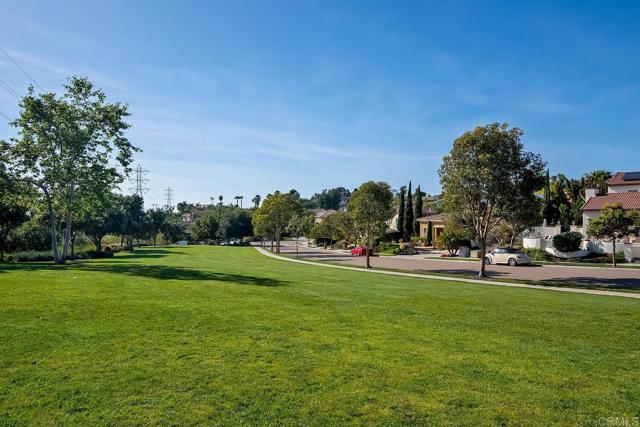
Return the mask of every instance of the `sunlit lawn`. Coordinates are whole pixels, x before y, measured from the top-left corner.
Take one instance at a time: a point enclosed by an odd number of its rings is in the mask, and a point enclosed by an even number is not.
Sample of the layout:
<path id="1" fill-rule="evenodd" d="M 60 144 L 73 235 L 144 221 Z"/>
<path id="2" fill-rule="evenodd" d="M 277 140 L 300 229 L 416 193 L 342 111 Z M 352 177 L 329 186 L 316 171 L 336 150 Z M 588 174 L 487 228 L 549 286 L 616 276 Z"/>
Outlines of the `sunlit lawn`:
<path id="1" fill-rule="evenodd" d="M 188 247 L 184 248 L 146 248 L 134 254 L 58 268 L 46 265 L 0 265 L 0 425 L 319 425 L 568 425 L 597 425 L 598 417 L 640 417 L 640 301 L 626 299 L 392 277 L 288 263 L 264 257 L 251 248 Z"/>

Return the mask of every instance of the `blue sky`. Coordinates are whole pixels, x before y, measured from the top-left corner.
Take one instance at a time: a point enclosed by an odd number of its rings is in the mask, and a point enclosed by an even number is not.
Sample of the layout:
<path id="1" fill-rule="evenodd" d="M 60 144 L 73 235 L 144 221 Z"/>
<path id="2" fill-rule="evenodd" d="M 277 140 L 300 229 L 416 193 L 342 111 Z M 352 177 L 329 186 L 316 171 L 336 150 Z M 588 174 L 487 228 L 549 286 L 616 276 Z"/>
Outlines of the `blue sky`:
<path id="1" fill-rule="evenodd" d="M 5 1 L 0 16 L 0 42 L 46 90 L 57 90 L 71 74 L 87 75 L 113 99 L 128 103 L 132 114 L 130 140 L 145 150 L 136 159 L 151 172 L 147 203 L 162 203 L 163 189 L 171 185 L 178 200 L 207 201 L 210 196 L 245 196 L 295 188 L 307 196 L 324 188 L 341 185 L 352 188 L 367 179 L 386 180 L 396 189 L 411 179 L 429 193 L 439 192 L 437 168 L 454 139 L 464 131 L 488 122 L 505 121 L 525 130 L 524 146 L 547 159 L 551 172 L 577 176 L 594 169 L 640 170 L 640 2 L 383 2 L 311 1 L 148 2 Z M 22 94 L 30 81 L 0 51 L 0 79 Z M 0 112 L 13 117 L 17 113 L 16 100 L 0 88 Z M 9 138 L 16 130 L 0 123 L 0 138 Z"/>

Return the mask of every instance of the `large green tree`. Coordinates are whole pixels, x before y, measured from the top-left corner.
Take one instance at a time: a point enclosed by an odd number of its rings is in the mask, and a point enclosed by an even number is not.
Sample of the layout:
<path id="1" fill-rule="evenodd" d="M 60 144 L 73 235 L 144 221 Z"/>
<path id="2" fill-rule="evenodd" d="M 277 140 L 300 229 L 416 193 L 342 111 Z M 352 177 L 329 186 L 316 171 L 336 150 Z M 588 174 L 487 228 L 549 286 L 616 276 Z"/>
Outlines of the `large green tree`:
<path id="1" fill-rule="evenodd" d="M 162 230 L 167 219 L 167 214 L 164 210 L 158 209 L 151 209 L 147 210 L 145 214 L 148 234 L 152 241 L 154 246 L 156 246 L 157 238 L 158 235 Z"/>
<path id="2" fill-rule="evenodd" d="M 139 239 L 143 237 L 145 230 L 144 202 L 142 197 L 134 194 L 121 197 L 120 200 L 122 216 L 121 222 L 119 225 L 120 234 L 123 238 L 127 250 L 133 251 L 135 239 Z"/>
<path id="3" fill-rule="evenodd" d="M 309 234 L 314 224 L 314 215 L 310 214 L 297 214 L 291 218 L 289 222 L 286 227 L 286 231 L 292 236 L 296 238 L 296 258 L 300 257 L 299 256 L 298 243 L 300 237 Z"/>
<path id="4" fill-rule="evenodd" d="M 616 267 L 616 240 L 628 236 L 631 232 L 630 227 L 633 226 L 638 217 L 637 211 L 625 211 L 623 207 L 620 203 L 612 203 L 604 206 L 601 210 L 601 214 L 599 217 L 590 219 L 588 225 L 588 234 L 593 237 L 600 239 L 611 239 L 613 252 L 612 257 L 613 266 Z"/>
<path id="5" fill-rule="evenodd" d="M 77 227 L 88 237 L 95 246 L 97 254 L 102 251 L 102 241 L 105 236 L 109 234 L 119 235 L 119 225 L 123 220 L 123 215 L 122 206 L 118 203 L 121 199 L 114 195 L 109 195 L 109 197 L 101 198 L 96 198 L 90 205 L 91 209 L 84 211 L 84 214 L 77 223 Z"/>
<path id="6" fill-rule="evenodd" d="M 253 235 L 253 229 L 251 221 L 252 218 L 249 210 L 235 207 L 226 208 L 220 208 L 219 217 L 219 225 L 217 235 L 218 239 L 229 241 L 233 238 L 241 238 L 248 237 Z"/>
<path id="7" fill-rule="evenodd" d="M 479 277 L 486 277 L 485 258 L 488 235 L 499 222 L 508 218 L 512 210 L 518 208 L 513 202 L 520 192 L 532 192 L 526 196 L 534 197 L 533 189 L 522 183 L 529 177 L 543 175 L 545 164 L 538 155 L 525 151 L 521 139 L 523 132 L 517 128 L 510 128 L 507 123 L 500 124 L 494 123 L 466 132 L 454 141 L 451 151 L 444 158 L 439 173 L 443 190 L 444 210 L 447 220 L 463 225 L 469 228 L 480 247 L 480 256 L 481 260 Z"/>
<path id="8" fill-rule="evenodd" d="M 217 235 L 219 227 L 219 216 L 213 212 L 208 212 L 207 214 L 197 217 L 194 221 L 191 227 L 191 239 L 195 241 L 200 241 L 217 240 Z"/>
<path id="9" fill-rule="evenodd" d="M 280 253 L 280 244 L 281 238 L 286 226 L 293 216 L 300 213 L 302 208 L 298 200 L 291 193 L 277 193 L 267 196 L 260 207 L 256 209 L 252 220 L 254 228 L 263 232 L 272 232 L 276 243 L 276 253 Z"/>
<path id="10" fill-rule="evenodd" d="M 317 193 L 312 196 L 311 200 L 316 201 L 319 207 L 323 209 L 331 209 L 336 210 L 340 208 L 342 203 L 346 203 L 349 198 L 351 194 L 349 190 L 343 187 L 338 187 L 326 190 L 328 189 L 323 189 L 321 193 Z"/>
<path id="11" fill-rule="evenodd" d="M 74 76 L 64 87 L 65 91 L 61 97 L 53 93 L 35 94 L 32 87 L 20 103 L 20 115 L 12 124 L 18 128 L 19 137 L 14 139 L 11 155 L 12 173 L 18 178 L 29 182 L 40 190 L 47 206 L 52 242 L 53 257 L 56 263 L 64 263 L 70 243 L 74 212 L 78 207 L 83 194 L 92 194 L 111 191 L 117 184 L 121 183 L 130 170 L 133 154 L 137 150 L 124 135 L 129 126 L 125 120 L 129 115 L 127 105 L 107 102 L 105 92 L 95 88 L 87 78 Z M 56 226 L 58 209 L 65 226 L 63 237 L 62 252 L 59 252 Z"/>
<path id="12" fill-rule="evenodd" d="M 393 214 L 393 210 L 392 205 L 393 195 L 388 184 L 384 182 L 379 182 L 369 181 L 362 184 L 352 195 L 348 205 L 348 211 L 353 219 L 354 226 L 368 249 L 366 252 L 366 268 L 371 268 L 370 259 L 370 253 L 375 245 L 377 239 L 384 236 L 387 226 L 387 222 Z"/>

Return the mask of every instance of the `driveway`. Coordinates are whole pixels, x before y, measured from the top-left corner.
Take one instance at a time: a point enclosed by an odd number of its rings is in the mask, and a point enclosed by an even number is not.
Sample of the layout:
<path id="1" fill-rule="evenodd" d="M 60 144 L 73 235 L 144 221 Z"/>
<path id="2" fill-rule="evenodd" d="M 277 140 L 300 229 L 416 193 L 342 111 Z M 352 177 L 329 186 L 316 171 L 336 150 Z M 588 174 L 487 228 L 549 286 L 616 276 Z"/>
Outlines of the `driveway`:
<path id="1" fill-rule="evenodd" d="M 571 283 L 609 288 L 635 290 L 640 291 L 640 269 L 620 268 L 616 269 L 610 268 L 558 266 L 543 266 L 539 265 L 510 267 L 501 265 L 488 265 L 486 269 L 489 277 L 494 279 L 519 280 L 547 283 L 552 284 Z M 373 267 L 402 270 L 404 271 L 469 277 L 477 275 L 479 263 L 471 261 L 467 262 L 435 259 L 426 259 L 420 255 L 412 256 L 377 256 L 371 257 L 371 263 Z M 345 265 L 362 267 L 366 264 L 364 257 L 355 257 L 350 255 L 349 251 L 329 250 L 304 246 L 300 244 L 298 248 L 300 257 L 304 259 L 329 262 Z M 288 255 L 295 255 L 295 241 L 282 241 L 281 246 L 281 253 Z"/>

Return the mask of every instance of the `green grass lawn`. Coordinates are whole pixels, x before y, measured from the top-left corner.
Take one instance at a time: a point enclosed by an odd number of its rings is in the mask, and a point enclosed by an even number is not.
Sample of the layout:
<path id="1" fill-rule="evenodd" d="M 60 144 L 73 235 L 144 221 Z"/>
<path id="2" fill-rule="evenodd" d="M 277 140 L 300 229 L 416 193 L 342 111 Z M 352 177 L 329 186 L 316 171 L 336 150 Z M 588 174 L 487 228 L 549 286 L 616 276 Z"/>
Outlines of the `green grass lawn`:
<path id="1" fill-rule="evenodd" d="M 597 425 L 600 417 L 640 418 L 640 300 L 392 277 L 288 263 L 268 258 L 249 248 L 186 247 L 140 249 L 135 255 L 121 254 L 114 259 L 89 261 L 64 268 L 45 265 L 0 265 L 0 425 L 280 425 L 284 426 L 377 425 Z"/>

